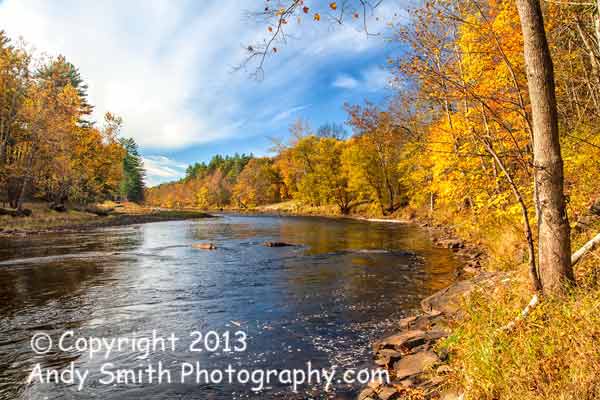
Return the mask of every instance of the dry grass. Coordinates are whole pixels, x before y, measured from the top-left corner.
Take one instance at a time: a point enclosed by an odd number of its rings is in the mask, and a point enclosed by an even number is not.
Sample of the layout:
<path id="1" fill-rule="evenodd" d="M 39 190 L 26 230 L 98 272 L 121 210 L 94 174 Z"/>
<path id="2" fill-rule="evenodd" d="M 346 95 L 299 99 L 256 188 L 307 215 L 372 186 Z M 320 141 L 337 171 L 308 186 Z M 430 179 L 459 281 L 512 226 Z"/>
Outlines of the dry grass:
<path id="1" fill-rule="evenodd" d="M 32 215 L 28 217 L 13 217 L 6 215 L 0 216 L 0 229 L 11 231 L 13 230 L 20 231 L 31 231 L 58 227 L 70 224 L 82 224 L 94 221 L 99 218 L 94 214 L 72 210 L 65 212 L 58 212 L 48 209 L 47 203 L 26 203 L 24 207 L 32 210 Z"/>
<path id="2" fill-rule="evenodd" d="M 93 206 L 96 208 L 110 210 L 110 216 L 99 216 L 93 213 L 74 210 L 73 206 L 68 206 L 66 212 L 58 212 L 48 209 L 47 203 L 25 203 L 25 208 L 31 209 L 33 214 L 29 217 L 22 217 L 0 216 L 0 233 L 37 233 L 49 230 L 64 229 L 79 229 L 87 227 L 122 225 L 136 223 L 199 218 L 208 216 L 207 214 L 193 210 L 163 210 L 139 205 L 134 203 L 126 202 L 121 203 L 107 202 Z"/>
<path id="3" fill-rule="evenodd" d="M 449 384 L 464 391 L 466 399 L 479 400 L 585 400 L 600 399 L 600 250 L 587 256 L 575 269 L 578 286 L 563 298 L 544 298 L 537 308 L 509 334 L 498 329 L 514 320 L 529 301 L 532 293 L 527 275 L 526 252 L 521 227 L 513 226 L 501 221 L 480 221 L 476 224 L 464 219 L 460 220 L 454 215 L 447 218 L 462 236 L 480 243 L 488 250 L 488 269 L 517 269 L 518 275 L 510 285 L 497 287 L 494 291 L 476 292 L 465 302 L 466 319 L 456 325 L 452 335 L 439 345 L 449 350 L 452 372 Z M 577 249 L 600 231 L 600 223 L 581 233 L 573 233 L 573 249 Z M 444 222 L 442 217 L 436 221 Z"/>
<path id="4" fill-rule="evenodd" d="M 525 400 L 533 399 L 564 400 L 590 400 L 600 398 L 600 290 L 576 290 L 566 299 L 545 299 L 516 329 L 509 333 L 501 332 L 497 329 L 516 317 L 522 306 L 528 302 L 528 296 L 519 287 L 507 288 L 492 294 L 476 293 L 467 303 L 468 319 L 455 329 L 455 333 L 443 344 L 451 351 L 452 382 L 465 390 L 466 398 L 479 400 L 488 399 Z"/>
<path id="5" fill-rule="evenodd" d="M 450 351 L 452 369 L 451 384 L 465 390 L 465 399 L 490 400 L 532 400 L 536 399 L 561 400 L 585 400 L 600 399 L 600 287 L 596 278 L 600 264 L 597 258 L 590 256 L 575 269 L 579 286 L 563 298 L 544 298 L 538 307 L 510 333 L 499 331 L 500 327 L 515 319 L 532 295 L 524 264 L 519 270 L 523 273 L 508 287 L 499 287 L 493 292 L 476 292 L 465 303 L 467 318 L 456 326 L 452 336 L 441 344 Z M 583 238 L 575 238 L 576 246 L 583 242 Z"/>

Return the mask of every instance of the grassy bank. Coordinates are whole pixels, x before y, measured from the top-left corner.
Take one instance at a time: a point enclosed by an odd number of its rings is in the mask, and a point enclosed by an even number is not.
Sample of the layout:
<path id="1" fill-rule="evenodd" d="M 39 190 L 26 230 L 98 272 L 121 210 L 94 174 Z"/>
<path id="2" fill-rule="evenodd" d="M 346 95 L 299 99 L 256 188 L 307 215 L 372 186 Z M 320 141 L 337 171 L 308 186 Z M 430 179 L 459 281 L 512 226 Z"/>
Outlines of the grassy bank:
<path id="1" fill-rule="evenodd" d="M 477 291 L 465 300 L 464 307 L 467 317 L 453 326 L 453 333 L 441 346 L 449 351 L 451 372 L 447 383 L 465 394 L 465 399 L 490 400 L 494 399 L 521 400 L 547 399 L 552 400 L 590 400 L 600 398 L 600 258 L 592 253 L 576 266 L 577 287 L 573 288 L 567 296 L 559 298 L 543 298 L 539 305 L 511 331 L 505 332 L 500 329 L 515 319 L 530 300 L 532 292 L 525 264 L 516 261 L 523 256 L 516 251 L 501 253 L 511 244 L 511 240 L 490 247 L 491 255 L 489 269 L 507 269 L 508 262 L 514 262 L 512 269 L 518 270 L 518 277 L 511 285 L 499 287 L 492 291 Z M 596 222 L 583 230 L 575 230 L 573 234 L 573 250 L 577 249 L 600 230 L 600 223 Z M 513 237 L 513 233 L 505 233 L 505 238 Z"/>
<path id="2" fill-rule="evenodd" d="M 600 399 L 600 287 L 581 287 L 573 290 L 565 299 L 547 298 L 510 332 L 504 332 L 499 329 L 517 317 L 531 296 L 527 282 L 522 281 L 505 288 L 501 287 L 490 293 L 476 292 L 465 302 L 466 319 L 455 327 L 452 335 L 443 344 L 449 351 L 452 371 L 448 383 L 465 393 L 465 399 L 490 399 L 527 400 L 531 399 L 582 400 Z"/>
<path id="3" fill-rule="evenodd" d="M 34 234 L 57 231 L 72 231 L 96 228 L 173 220 L 179 220 L 211 217 L 208 213 L 192 210 L 169 210 L 140 206 L 134 203 L 127 202 L 120 204 L 109 202 L 94 206 L 98 209 L 106 211 L 109 215 L 101 216 L 91 212 L 84 211 L 83 207 L 75 205 L 68 206 L 66 212 L 59 212 L 49 209 L 46 203 L 26 203 L 24 207 L 32 210 L 32 215 L 25 217 L 14 217 L 6 215 L 0 216 L 0 234 L 5 236 Z"/>

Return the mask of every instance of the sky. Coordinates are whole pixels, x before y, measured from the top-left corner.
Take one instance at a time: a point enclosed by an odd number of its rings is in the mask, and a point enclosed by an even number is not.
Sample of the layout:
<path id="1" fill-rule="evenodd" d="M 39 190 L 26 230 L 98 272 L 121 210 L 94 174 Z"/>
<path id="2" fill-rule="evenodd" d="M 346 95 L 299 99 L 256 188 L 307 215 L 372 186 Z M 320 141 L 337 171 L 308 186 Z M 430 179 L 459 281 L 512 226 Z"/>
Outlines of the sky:
<path id="1" fill-rule="evenodd" d="M 0 25 L 12 39 L 22 38 L 37 56 L 62 54 L 77 67 L 88 86 L 89 102 L 96 106 L 94 117 L 99 122 L 107 110 L 124 118 L 123 136 L 133 137 L 141 148 L 149 186 L 181 178 L 190 163 L 207 161 L 215 154 L 252 153 L 259 156 L 268 155 L 273 138 L 286 139 L 290 125 L 299 117 L 305 118 L 314 129 L 327 122 L 344 123 L 347 119 L 343 103 L 362 103 L 366 98 L 378 104 L 391 96 L 386 59 L 399 50 L 383 39 L 386 21 L 395 13 L 402 14 L 402 0 L 389 0 L 377 9 L 378 22 L 372 22 L 369 30 L 383 35 L 368 38 L 357 25 L 329 23 L 325 18 L 318 24 L 309 19 L 289 26 L 290 39 L 277 45 L 278 51 L 266 59 L 263 79 L 257 80 L 250 77 L 253 68 L 235 70 L 244 61 L 245 47 L 266 37 L 267 26 L 247 16 L 249 11 L 257 11 L 264 6 L 262 1 L 226 0 L 201 1 L 187 0 L 114 0 L 92 1 L 60 0 L 0 0 Z"/>

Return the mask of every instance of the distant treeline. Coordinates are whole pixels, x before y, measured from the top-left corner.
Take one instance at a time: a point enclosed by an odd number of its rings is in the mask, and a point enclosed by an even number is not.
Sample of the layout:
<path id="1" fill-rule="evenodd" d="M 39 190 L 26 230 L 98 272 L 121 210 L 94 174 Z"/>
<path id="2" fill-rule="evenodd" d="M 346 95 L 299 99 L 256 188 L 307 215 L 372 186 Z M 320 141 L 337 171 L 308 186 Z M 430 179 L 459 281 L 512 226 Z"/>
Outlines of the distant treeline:
<path id="1" fill-rule="evenodd" d="M 187 168 L 186 177 L 178 182 L 164 184 L 147 190 L 146 200 L 149 204 L 166 207 L 193 207 L 208 208 L 229 206 L 247 208 L 294 199 L 311 206 L 336 205 L 341 213 L 346 214 L 359 204 L 372 204 L 382 213 L 389 214 L 406 204 L 407 198 L 403 193 L 398 166 L 402 150 L 397 141 L 399 137 L 388 113 L 377 111 L 372 105 L 365 110 L 352 109 L 352 112 L 377 113 L 378 126 L 361 126 L 360 117 L 353 123 L 356 133 L 346 140 L 347 133 L 341 126 L 332 124 L 324 125 L 315 132 L 303 120 L 299 120 L 290 128 L 292 139 L 288 144 L 278 143 L 274 157 L 255 157 L 251 155 L 215 156 L 207 163 L 197 163 Z"/>

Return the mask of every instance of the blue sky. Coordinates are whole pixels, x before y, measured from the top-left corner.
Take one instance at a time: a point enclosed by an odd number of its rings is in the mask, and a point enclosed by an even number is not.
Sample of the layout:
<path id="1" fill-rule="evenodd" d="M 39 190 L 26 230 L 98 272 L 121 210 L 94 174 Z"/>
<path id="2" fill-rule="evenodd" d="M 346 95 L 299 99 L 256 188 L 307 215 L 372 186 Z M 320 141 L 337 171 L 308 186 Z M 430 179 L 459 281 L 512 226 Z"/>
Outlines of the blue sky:
<path id="1" fill-rule="evenodd" d="M 62 54 L 77 66 L 89 86 L 90 102 L 95 105 L 97 121 L 107 111 L 121 115 L 125 122 L 123 135 L 132 137 L 138 142 L 145 160 L 149 185 L 179 178 L 189 163 L 208 160 L 213 154 L 241 152 L 267 155 L 271 137 L 286 138 L 289 126 L 299 117 L 306 118 L 314 129 L 326 122 L 345 122 L 344 102 L 359 103 L 366 99 L 380 103 L 392 94 L 387 85 L 389 76 L 385 68 L 386 58 L 399 50 L 379 37 L 368 38 L 357 26 L 307 21 L 288 27 L 295 38 L 277 46 L 279 51 L 266 61 L 264 79 L 259 82 L 249 77 L 249 71 L 232 71 L 244 58 L 243 46 L 266 37 L 266 26 L 243 17 L 254 7 L 262 7 L 262 1 L 223 0 L 219 1 L 165 0 L 126 1 L 108 0 L 100 2 L 67 0 L 5 0 L 0 3 L 0 25 L 14 39 L 22 37 L 40 56 Z M 389 0 L 376 10 L 380 22 L 373 22 L 369 30 L 383 32 L 390 16 L 402 10 L 402 0 Z M 314 1 L 313 9 L 328 3 Z"/>

